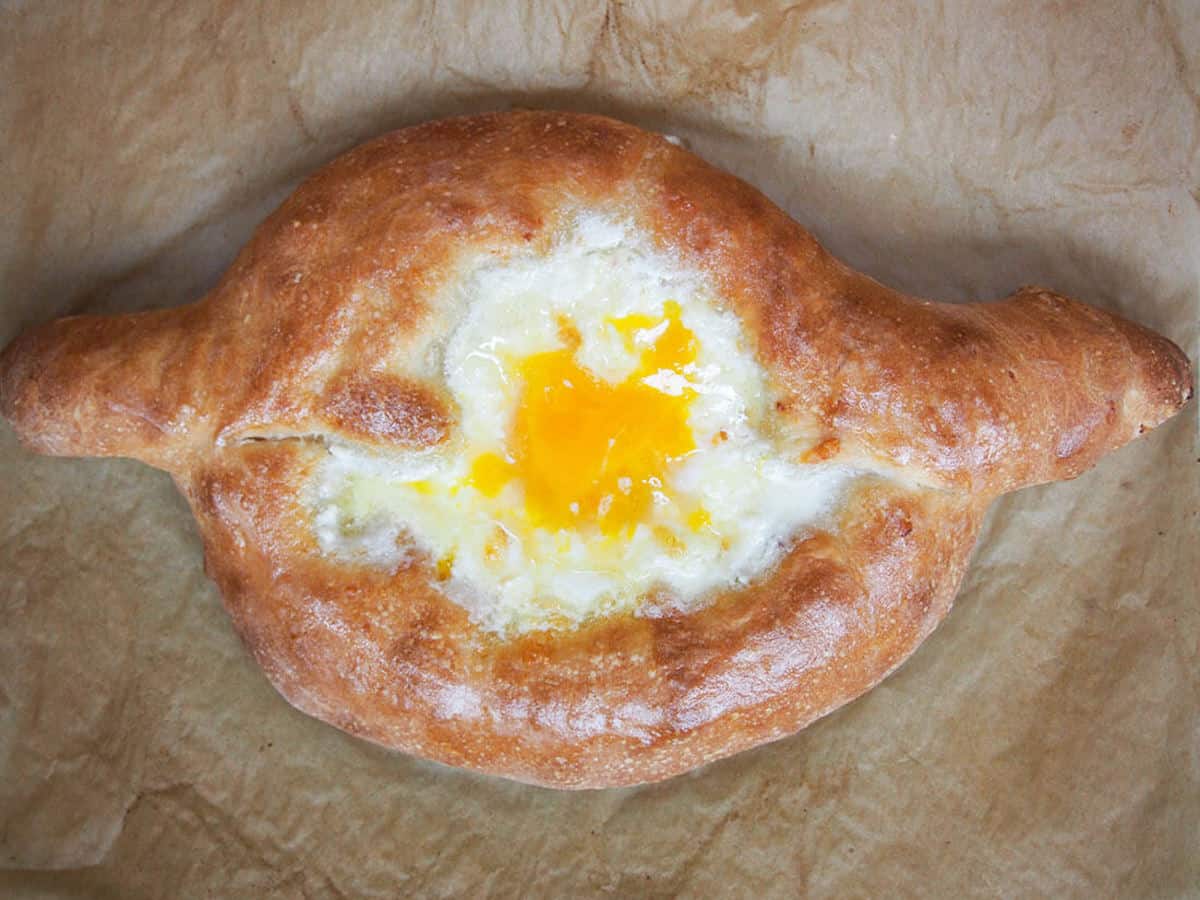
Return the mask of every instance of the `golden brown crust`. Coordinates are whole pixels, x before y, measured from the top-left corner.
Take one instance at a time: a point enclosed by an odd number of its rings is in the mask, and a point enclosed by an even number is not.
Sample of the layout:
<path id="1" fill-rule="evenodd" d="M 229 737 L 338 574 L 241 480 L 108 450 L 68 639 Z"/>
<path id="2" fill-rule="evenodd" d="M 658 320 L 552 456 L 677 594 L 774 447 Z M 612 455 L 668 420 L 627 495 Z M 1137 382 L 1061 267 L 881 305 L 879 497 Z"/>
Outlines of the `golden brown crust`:
<path id="1" fill-rule="evenodd" d="M 81 317 L 53 322 L 19 338 L 0 355 L 0 409 L 28 445 L 45 453 L 135 456 L 172 472 L 193 506 L 205 540 L 207 564 L 245 641 L 279 690 L 299 707 L 358 735 L 450 764 L 561 787 L 593 787 L 656 780 L 794 731 L 871 687 L 909 655 L 949 609 L 986 504 L 999 493 L 1039 481 L 1075 476 L 1108 451 L 1172 415 L 1192 392 L 1188 360 L 1169 341 L 1113 316 L 1043 290 L 1027 289 L 996 303 L 947 305 L 905 297 L 845 268 L 756 190 L 656 136 L 598 116 L 516 112 L 435 122 L 387 135 L 351 152 L 314 175 L 263 224 L 214 292 L 190 308 L 109 318 Z M 505 641 L 483 632 L 440 592 L 428 561 L 417 557 L 394 572 L 332 560 L 318 550 L 301 494 L 327 439 L 402 449 L 436 444 L 452 433 L 455 414 L 434 374 L 399 374 L 390 364 L 450 329 L 457 311 L 434 302 L 465 260 L 548 244 L 579 209 L 600 209 L 637 224 L 665 251 L 705 271 L 744 323 L 778 389 L 777 423 L 819 435 L 811 459 L 870 460 L 896 477 L 861 481 L 833 529 L 804 536 L 771 575 L 692 614 L 609 617 L 573 631 L 535 633 Z"/>
<path id="2" fill-rule="evenodd" d="M 645 217 L 667 245 L 717 276 L 724 292 L 757 336 L 767 368 L 787 386 L 784 401 L 792 413 L 814 418 L 823 430 L 904 466 L 919 468 L 946 484 L 993 493 L 1080 474 L 1102 455 L 1169 417 L 1192 395 L 1191 370 L 1186 356 L 1170 341 L 1115 316 L 1045 290 L 1027 288 L 994 303 L 946 304 L 907 297 L 851 270 L 828 255 L 809 234 L 751 187 L 695 158 L 666 151 L 656 165 L 657 175 L 646 184 Z"/>
<path id="3" fill-rule="evenodd" d="M 259 442 L 243 445 L 187 487 L 209 547 L 208 565 L 248 646 L 282 694 L 300 708 L 360 736 L 446 763 L 560 787 L 593 787 L 656 780 L 796 730 L 870 688 L 904 659 L 944 616 L 962 574 L 982 510 L 941 491 L 913 493 L 881 480 L 860 486 L 834 534 L 820 533 L 798 544 L 771 577 L 694 614 L 609 618 L 573 632 L 540 632 L 505 641 L 479 631 L 459 608 L 435 591 L 424 559 L 391 574 L 368 566 L 330 565 L 301 526 L 307 514 L 294 490 L 320 458 L 321 448 L 307 442 Z"/>

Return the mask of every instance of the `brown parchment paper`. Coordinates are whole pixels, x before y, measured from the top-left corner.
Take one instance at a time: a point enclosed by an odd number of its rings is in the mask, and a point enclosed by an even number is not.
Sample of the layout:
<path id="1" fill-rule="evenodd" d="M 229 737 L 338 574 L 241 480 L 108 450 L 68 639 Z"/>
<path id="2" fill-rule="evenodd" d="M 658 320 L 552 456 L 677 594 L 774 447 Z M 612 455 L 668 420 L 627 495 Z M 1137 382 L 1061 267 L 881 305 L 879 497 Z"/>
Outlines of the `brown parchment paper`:
<path id="1" fill-rule="evenodd" d="M 1179 896 L 1200 894 L 1200 453 L 1195 406 L 1078 480 L 1012 495 L 994 507 L 953 614 L 895 677 L 800 735 L 654 787 L 567 795 L 443 769 L 354 740 L 289 708 L 247 659 L 202 568 L 201 547 L 188 511 L 166 475 L 127 461 L 41 459 L 21 451 L 6 425 L 0 436 L 0 895 L 17 897 L 784 896 Z M 304 174 L 364 138 L 430 117 L 518 105 L 597 110 L 683 137 L 697 152 L 754 182 L 851 264 L 898 288 L 944 299 L 991 298 L 1036 281 L 1167 332 L 1196 359 L 1200 293 L 1200 15 L 1194 2 L 813 2 L 779 5 L 720 2 L 173 2 L 0 4 L 0 343 L 26 325 L 71 311 L 132 309 L 189 302 L 210 287 L 258 222 Z"/>

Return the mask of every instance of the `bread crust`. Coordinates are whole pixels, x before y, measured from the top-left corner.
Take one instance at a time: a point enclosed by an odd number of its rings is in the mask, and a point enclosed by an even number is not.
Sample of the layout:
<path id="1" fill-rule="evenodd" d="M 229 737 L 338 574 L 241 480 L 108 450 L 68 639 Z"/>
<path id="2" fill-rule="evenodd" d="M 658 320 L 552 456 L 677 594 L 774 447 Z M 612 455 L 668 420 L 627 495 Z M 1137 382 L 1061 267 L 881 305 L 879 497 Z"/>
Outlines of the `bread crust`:
<path id="1" fill-rule="evenodd" d="M 261 226 L 217 287 L 192 307 L 115 317 L 77 317 L 50 323 L 20 337 L 0 355 L 0 409 L 31 449 L 59 455 L 129 455 L 170 471 L 193 507 L 204 538 L 207 565 L 246 644 L 278 690 L 297 707 L 356 735 L 444 763 L 554 787 L 583 788 L 652 782 L 795 731 L 874 686 L 912 652 L 949 610 L 987 505 L 1001 492 L 1079 474 L 1107 452 L 1173 415 L 1192 393 L 1189 361 L 1170 341 L 1112 315 L 1035 287 L 993 303 L 949 305 L 903 296 L 844 266 L 757 190 L 660 137 L 601 116 L 519 111 L 433 122 L 395 132 L 357 148 L 313 175 Z M 547 248 L 580 210 L 597 210 L 633 224 L 663 252 L 706 273 L 741 320 L 776 392 L 776 425 L 812 436 L 814 458 L 863 463 L 880 475 L 860 480 L 830 529 L 802 536 L 774 572 L 696 612 L 609 616 L 575 628 L 504 637 L 484 632 L 443 594 L 429 560 L 417 556 L 394 572 L 330 558 L 316 544 L 304 492 L 329 440 L 408 450 L 438 444 L 454 429 L 455 410 L 435 372 L 398 374 L 385 361 L 417 352 L 453 327 L 456 310 L 436 301 L 467 260 Z"/>

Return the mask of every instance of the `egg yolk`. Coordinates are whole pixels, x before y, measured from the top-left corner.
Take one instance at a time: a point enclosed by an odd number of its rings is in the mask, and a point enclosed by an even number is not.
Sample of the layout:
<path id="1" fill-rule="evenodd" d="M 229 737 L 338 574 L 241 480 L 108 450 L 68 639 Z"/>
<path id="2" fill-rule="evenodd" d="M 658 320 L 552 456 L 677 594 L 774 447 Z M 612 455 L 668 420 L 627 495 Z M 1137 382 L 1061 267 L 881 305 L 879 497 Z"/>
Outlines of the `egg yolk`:
<path id="1" fill-rule="evenodd" d="M 523 487 L 526 516 L 532 526 L 555 530 L 594 527 L 607 537 L 628 536 L 638 524 L 647 521 L 654 503 L 671 502 L 664 490 L 665 476 L 672 462 L 685 456 L 696 447 L 687 417 L 693 393 L 688 387 L 671 394 L 645 382 L 648 377 L 664 371 L 680 373 L 697 358 L 697 338 L 682 322 L 679 304 L 667 302 L 662 317 L 636 315 L 608 320 L 640 362 L 634 372 L 620 383 L 609 383 L 584 368 L 574 356 L 579 345 L 578 335 L 569 324 L 559 323 L 564 348 L 528 356 L 517 368 L 522 383 L 515 419 L 504 454 L 486 453 L 474 459 L 468 482 L 486 496 L 494 497 L 514 479 Z"/>

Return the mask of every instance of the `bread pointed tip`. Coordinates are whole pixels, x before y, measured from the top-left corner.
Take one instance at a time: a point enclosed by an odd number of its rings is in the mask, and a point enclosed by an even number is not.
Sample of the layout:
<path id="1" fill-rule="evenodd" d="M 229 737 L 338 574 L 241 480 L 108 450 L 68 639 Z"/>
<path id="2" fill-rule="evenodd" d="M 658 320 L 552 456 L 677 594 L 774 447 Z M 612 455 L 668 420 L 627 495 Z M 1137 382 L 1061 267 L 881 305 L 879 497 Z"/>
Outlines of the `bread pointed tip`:
<path id="1" fill-rule="evenodd" d="M 1193 369 L 1185 352 L 1166 337 L 1119 316 L 1041 288 L 1028 287 L 992 307 L 1003 315 L 992 319 L 997 332 L 1005 334 L 1012 356 L 1012 368 L 1021 370 L 1031 386 L 1022 403 L 1052 441 L 1045 443 L 1055 451 L 1022 473 L 1026 483 L 1077 477 L 1101 457 L 1159 426 L 1179 412 L 1193 396 Z"/>
<path id="2" fill-rule="evenodd" d="M 189 335 L 185 311 L 171 310 L 109 317 L 77 316 L 52 321 L 23 332 L 0 352 L 0 414 L 9 421 L 21 442 L 35 452 L 60 456 L 120 456 L 137 458 L 164 469 L 192 436 L 181 424 L 194 414 L 189 401 L 195 390 L 195 380 L 178 362 L 186 357 L 193 338 Z"/>
<path id="3" fill-rule="evenodd" d="M 24 331 L 0 351 L 0 414 L 14 429 L 21 443 L 35 452 L 52 455 L 70 455 L 77 427 L 68 417 L 49 415 L 50 409 L 62 406 L 59 400 L 64 388 L 46 375 L 61 367 L 56 361 L 57 334 L 69 327 L 70 319 L 63 319 Z"/>
<path id="4" fill-rule="evenodd" d="M 1131 344 L 1139 360 L 1143 375 L 1141 390 L 1143 410 L 1137 433 L 1141 434 L 1161 424 L 1182 410 L 1194 396 L 1194 372 L 1192 364 L 1183 350 L 1167 338 L 1134 325 L 1141 334 L 1131 338 Z"/>

